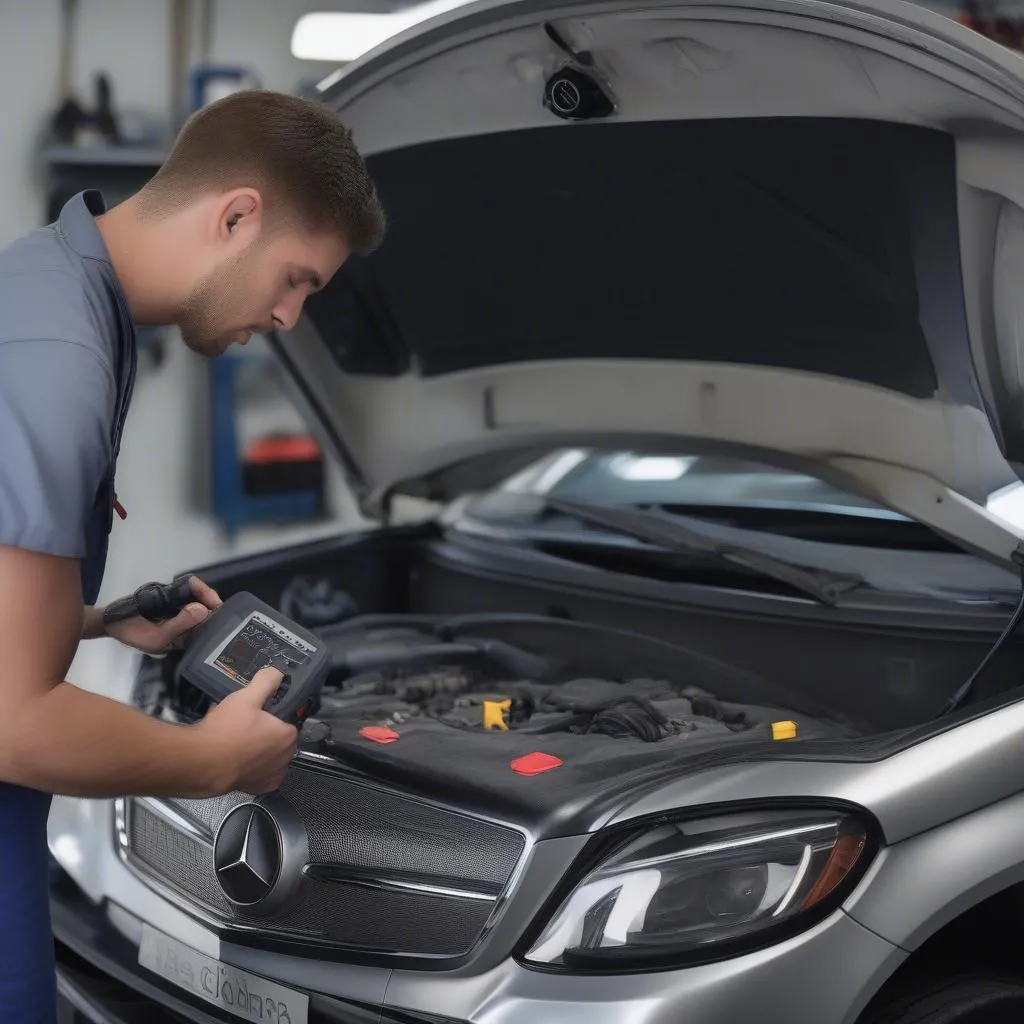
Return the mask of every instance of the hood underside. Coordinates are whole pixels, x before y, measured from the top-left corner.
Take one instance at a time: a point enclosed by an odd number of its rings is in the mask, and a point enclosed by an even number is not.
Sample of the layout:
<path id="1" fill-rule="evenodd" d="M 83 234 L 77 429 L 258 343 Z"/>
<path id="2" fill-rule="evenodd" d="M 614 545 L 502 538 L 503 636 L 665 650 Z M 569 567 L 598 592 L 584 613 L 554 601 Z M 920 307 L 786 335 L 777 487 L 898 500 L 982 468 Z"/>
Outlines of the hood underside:
<path id="1" fill-rule="evenodd" d="M 335 76 L 322 95 L 354 131 L 389 214 L 389 234 L 376 254 L 349 260 L 290 333 L 276 343 L 341 448 L 352 480 L 367 502 L 398 489 L 443 500 L 509 470 L 542 450 L 569 443 L 683 451 L 725 450 L 802 467 L 924 521 L 980 550 L 1005 560 L 1019 540 L 974 504 L 1013 478 L 1024 459 L 1019 283 L 1024 265 L 1024 89 L 1020 58 L 944 18 L 905 3 L 843 5 L 762 1 L 757 4 L 472 4 L 410 31 Z M 600 89 L 610 108 L 583 122 L 558 117 L 543 97 L 565 75 Z"/>

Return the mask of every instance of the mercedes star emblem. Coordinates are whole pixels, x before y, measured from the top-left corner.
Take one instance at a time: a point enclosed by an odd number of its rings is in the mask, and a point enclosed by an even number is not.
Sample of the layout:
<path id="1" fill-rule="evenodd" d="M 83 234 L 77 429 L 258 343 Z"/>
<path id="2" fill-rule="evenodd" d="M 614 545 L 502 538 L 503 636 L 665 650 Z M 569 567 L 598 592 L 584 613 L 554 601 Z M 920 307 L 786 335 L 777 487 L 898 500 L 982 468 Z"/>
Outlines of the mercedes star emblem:
<path id="1" fill-rule="evenodd" d="M 270 893 L 280 873 L 281 855 L 277 825 L 272 816 L 258 804 L 247 804 L 233 809 L 223 820 L 214 849 L 215 870 L 221 887 L 228 899 L 239 905 L 249 906 L 260 902 Z"/>
<path id="2" fill-rule="evenodd" d="M 235 907 L 265 911 L 275 909 L 298 883 L 307 857 L 306 832 L 291 806 L 281 799 L 261 799 L 235 806 L 222 820 L 214 842 L 213 856 L 216 878 L 225 896 Z"/>

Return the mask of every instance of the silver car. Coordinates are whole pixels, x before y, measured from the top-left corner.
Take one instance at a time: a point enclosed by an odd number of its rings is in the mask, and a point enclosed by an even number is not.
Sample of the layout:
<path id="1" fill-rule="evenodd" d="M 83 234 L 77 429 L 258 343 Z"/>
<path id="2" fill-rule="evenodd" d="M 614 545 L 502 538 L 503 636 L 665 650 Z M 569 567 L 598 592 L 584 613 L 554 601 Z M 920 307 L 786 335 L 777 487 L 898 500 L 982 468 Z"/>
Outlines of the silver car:
<path id="1" fill-rule="evenodd" d="M 1024 532 L 992 502 L 1014 490 L 1024 458 L 1024 63 L 938 13 L 883 1 L 473 3 L 410 29 L 323 83 L 322 96 L 354 130 L 389 209 L 390 233 L 380 252 L 346 265 L 293 332 L 270 340 L 373 525 L 328 539 L 196 570 L 224 595 L 247 589 L 328 639 L 335 668 L 280 792 L 209 800 L 56 800 L 50 821 L 54 931 L 68 1019 L 472 1024 L 984 1024 L 1024 1020 L 1024 688 L 1020 642 Z M 169 721 L 195 722 L 208 706 L 168 659 L 132 662 L 117 696 Z"/>

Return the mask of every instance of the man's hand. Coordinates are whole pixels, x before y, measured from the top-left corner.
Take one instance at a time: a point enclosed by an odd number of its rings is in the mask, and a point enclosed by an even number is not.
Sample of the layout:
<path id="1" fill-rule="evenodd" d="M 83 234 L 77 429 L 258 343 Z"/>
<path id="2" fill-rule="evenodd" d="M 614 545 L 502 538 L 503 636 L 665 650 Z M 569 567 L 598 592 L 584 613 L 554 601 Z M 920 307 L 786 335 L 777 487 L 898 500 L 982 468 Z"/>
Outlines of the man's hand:
<path id="1" fill-rule="evenodd" d="M 153 718 L 126 704 L 79 688 L 64 680 L 82 634 L 82 604 L 78 561 L 0 545 L 0 648 L 6 652 L 0 674 L 0 690 L 5 702 L 0 721 L 0 780 L 57 794 L 95 798 L 135 795 L 209 798 L 242 786 L 250 792 L 264 792 L 279 785 L 297 744 L 298 731 L 261 709 L 282 680 L 276 671 L 259 673 L 251 685 L 228 697 L 197 725 L 176 725 Z"/>
<path id="2" fill-rule="evenodd" d="M 152 623 L 141 616 L 107 625 L 102 624 L 103 609 L 95 609 L 82 634 L 87 637 L 106 636 L 148 654 L 159 654 L 171 648 L 179 648 L 185 645 L 191 632 L 207 618 L 211 612 L 222 604 L 221 598 L 214 590 L 195 576 L 190 576 L 190 585 L 195 601 L 187 605 L 174 618 L 159 624 Z"/>
<path id="3" fill-rule="evenodd" d="M 298 730 L 263 710 L 264 704 L 273 696 L 284 678 L 277 669 L 267 667 L 257 672 L 247 686 L 231 694 L 213 707 L 195 728 L 212 747 L 223 752 L 227 775 L 217 786 L 226 790 L 237 789 L 254 795 L 275 790 L 281 785 L 297 745 Z"/>

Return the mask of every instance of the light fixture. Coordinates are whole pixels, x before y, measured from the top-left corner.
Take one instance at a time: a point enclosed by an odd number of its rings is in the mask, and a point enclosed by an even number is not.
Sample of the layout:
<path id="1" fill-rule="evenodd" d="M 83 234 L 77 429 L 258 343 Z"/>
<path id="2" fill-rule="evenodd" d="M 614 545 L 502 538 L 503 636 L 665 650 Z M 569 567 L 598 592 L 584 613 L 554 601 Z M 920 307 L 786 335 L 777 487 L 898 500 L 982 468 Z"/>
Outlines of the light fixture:
<path id="1" fill-rule="evenodd" d="M 377 14 L 350 12 L 314 12 L 303 15 L 296 23 L 292 33 L 291 52 L 297 59 L 344 63 L 353 61 L 393 36 L 422 21 L 460 6 L 467 0 L 430 0 L 399 11 Z"/>

